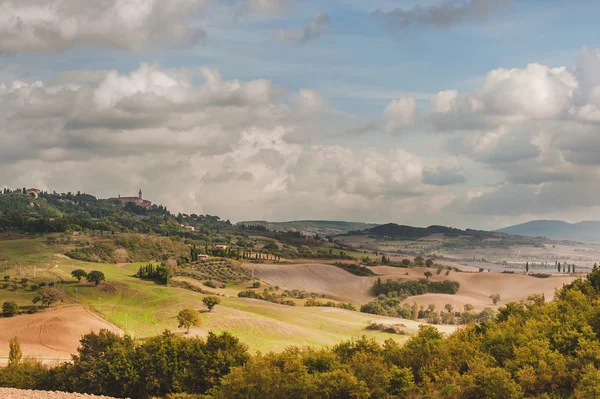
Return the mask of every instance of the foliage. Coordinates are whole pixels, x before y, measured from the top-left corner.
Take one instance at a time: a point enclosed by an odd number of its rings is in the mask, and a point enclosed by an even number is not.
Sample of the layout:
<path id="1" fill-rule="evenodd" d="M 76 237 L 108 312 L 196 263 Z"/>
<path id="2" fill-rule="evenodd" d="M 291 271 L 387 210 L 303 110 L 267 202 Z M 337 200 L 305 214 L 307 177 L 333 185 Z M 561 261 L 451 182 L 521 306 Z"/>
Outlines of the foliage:
<path id="1" fill-rule="evenodd" d="M 8 367 L 14 367 L 19 365 L 23 356 L 18 338 L 16 337 L 11 338 L 9 342 L 9 354 Z"/>
<path id="2" fill-rule="evenodd" d="M 501 298 L 500 294 L 496 293 L 495 294 L 491 294 L 489 297 L 492 301 L 495 306 L 501 299 Z"/>
<path id="3" fill-rule="evenodd" d="M 138 234 L 123 234 L 112 240 L 103 240 L 91 243 L 91 245 L 75 248 L 65 254 L 71 258 L 88 262 L 119 263 L 130 262 L 166 261 L 171 258 L 179 258 L 189 256 L 189 249 L 183 242 L 164 237 L 156 237 Z"/>
<path id="4" fill-rule="evenodd" d="M 2 308 L 2 316 L 5 317 L 12 317 L 18 314 L 18 306 L 16 302 L 12 301 L 7 301 L 3 303 Z"/>
<path id="5" fill-rule="evenodd" d="M 140 266 L 137 273 L 136 272 L 136 277 L 140 278 L 151 279 L 159 282 L 163 284 L 168 284 L 173 275 L 173 271 L 170 266 L 163 262 L 157 268 L 153 264 L 149 264 L 145 266 Z"/>
<path id="6" fill-rule="evenodd" d="M 177 316 L 178 323 L 180 328 L 184 326 L 187 330 L 186 333 L 189 333 L 190 327 L 194 326 L 196 327 L 201 325 L 201 318 L 199 312 L 195 310 L 187 308 L 189 309 L 184 309 L 179 312 Z"/>
<path id="7" fill-rule="evenodd" d="M 212 259 L 208 260 L 201 260 L 196 263 L 185 265 L 183 265 L 174 275 L 190 277 L 200 280 L 213 280 L 225 283 L 239 283 L 251 280 L 251 275 L 244 269 L 233 261 L 226 259 Z"/>
<path id="8" fill-rule="evenodd" d="M 348 272 L 358 276 L 375 276 L 376 274 L 370 269 L 366 267 L 356 264 L 351 264 L 339 262 L 336 262 L 334 265 Z"/>
<path id="9" fill-rule="evenodd" d="M 198 338 L 187 339 L 168 333 L 138 344 L 129 337 L 121 337 L 107 331 L 85 336 L 72 362 L 49 370 L 37 378 L 45 383 L 45 388 L 107 395 L 119 397 L 145 398 L 179 393 L 204 394 L 206 399 L 267 398 L 388 398 L 425 397 L 515 399 L 527 397 L 585 398 L 600 394 L 600 290 L 595 286 L 600 270 L 592 270 L 589 280 L 579 279 L 557 291 L 553 301 L 547 303 L 542 296 L 536 295 L 521 303 L 510 303 L 501 309 L 496 320 L 470 324 L 447 337 L 432 326 L 421 326 L 418 333 L 402 344 L 389 340 L 382 345 L 366 337 L 341 343 L 329 349 L 319 349 L 290 347 L 279 353 L 256 354 L 252 357 L 231 335 L 217 336 L 210 334 L 206 342 Z M 0 369 L 0 385 L 6 382 L 7 371 Z M 31 378 L 19 380 L 31 382 Z"/>
<path id="10" fill-rule="evenodd" d="M 314 298 L 308 298 L 303 306 L 308 307 L 335 307 L 348 310 L 355 311 L 356 311 L 356 307 L 350 303 L 338 303 L 333 301 L 329 301 L 325 302 L 324 301 L 320 301 Z"/>
<path id="11" fill-rule="evenodd" d="M 105 281 L 105 277 L 103 272 L 95 270 L 94 270 L 92 271 L 91 271 L 87 274 L 86 279 L 88 282 L 92 282 L 97 286 L 101 283 L 99 282 Z"/>
<path id="12" fill-rule="evenodd" d="M 71 272 L 71 276 L 77 279 L 78 282 L 80 282 L 83 277 L 84 279 L 87 275 L 87 273 L 85 270 L 81 269 L 76 269 Z"/>
<path id="13" fill-rule="evenodd" d="M 60 290 L 54 287 L 48 286 L 44 286 L 38 290 L 35 296 L 32 301 L 36 305 L 39 301 L 43 305 L 47 306 L 48 308 L 54 303 L 59 302 L 63 302 L 65 298 L 65 294 Z"/>
<path id="14" fill-rule="evenodd" d="M 243 298 L 248 298 L 257 299 L 274 303 L 291 306 L 295 306 L 296 305 L 294 301 L 289 299 L 285 299 L 285 295 L 276 293 L 271 293 L 266 290 L 262 293 L 257 292 L 252 290 L 247 290 L 245 291 L 241 291 L 238 293 L 238 297 Z"/>
<path id="15" fill-rule="evenodd" d="M 378 295 L 382 294 L 387 295 L 391 293 L 400 298 L 405 298 L 410 296 L 421 295 L 428 293 L 433 293 L 456 294 L 461 285 L 457 282 L 447 280 L 441 281 L 432 281 L 425 279 L 402 281 L 396 281 L 389 279 L 384 283 L 379 277 L 372 287 L 372 291 L 374 295 Z"/>
<path id="16" fill-rule="evenodd" d="M 215 306 L 220 303 L 220 299 L 218 297 L 214 296 L 206 296 L 208 297 L 204 297 L 202 301 L 203 301 L 204 305 L 206 305 L 209 311 L 210 313 L 214 307 Z"/>

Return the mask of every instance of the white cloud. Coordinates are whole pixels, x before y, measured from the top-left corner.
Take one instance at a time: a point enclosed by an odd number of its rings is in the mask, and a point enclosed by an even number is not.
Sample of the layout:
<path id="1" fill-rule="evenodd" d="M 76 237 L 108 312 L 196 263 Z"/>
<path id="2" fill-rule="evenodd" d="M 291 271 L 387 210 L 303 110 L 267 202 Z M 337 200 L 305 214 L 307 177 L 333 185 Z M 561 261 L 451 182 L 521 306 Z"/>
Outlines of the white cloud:
<path id="1" fill-rule="evenodd" d="M 0 53 L 35 52 L 48 52 L 63 51 L 78 45 L 88 44 L 128 51 L 139 52 L 149 47 L 192 44 L 204 37 L 204 31 L 190 24 L 189 18 L 203 9 L 207 0 L 59 0 L 50 2 L 43 0 L 1 0 L 0 5 Z"/>
<path id="2" fill-rule="evenodd" d="M 286 91 L 265 80 L 224 80 L 216 70 L 202 67 L 195 71 L 163 69 L 156 64 L 144 64 L 130 73 L 111 71 L 78 71 L 62 74 L 45 82 L 13 82 L 0 88 L 0 143 L 0 180 L 10 186 L 32 185 L 44 189 L 88 191 L 106 197 L 143 188 L 146 196 L 177 211 L 217 214 L 231 219 L 318 217 L 385 221 L 396 215 L 419 209 L 438 210 L 454 196 L 451 192 L 421 182 L 425 167 L 435 169 L 452 162 L 443 158 L 427 159 L 403 150 L 352 149 L 343 146 L 309 142 L 315 137 L 303 132 L 314 131 L 320 139 L 330 123 L 343 123 L 346 116 L 332 108 L 320 93 L 312 89 L 302 89 L 289 100 L 281 95 Z M 196 74 L 204 79 L 197 83 Z"/>
<path id="3" fill-rule="evenodd" d="M 406 127 L 412 126 L 415 122 L 416 102 L 414 97 L 410 96 L 396 99 L 389 103 L 384 112 L 385 123 L 384 126 L 384 130 L 388 132 L 394 132 Z"/>

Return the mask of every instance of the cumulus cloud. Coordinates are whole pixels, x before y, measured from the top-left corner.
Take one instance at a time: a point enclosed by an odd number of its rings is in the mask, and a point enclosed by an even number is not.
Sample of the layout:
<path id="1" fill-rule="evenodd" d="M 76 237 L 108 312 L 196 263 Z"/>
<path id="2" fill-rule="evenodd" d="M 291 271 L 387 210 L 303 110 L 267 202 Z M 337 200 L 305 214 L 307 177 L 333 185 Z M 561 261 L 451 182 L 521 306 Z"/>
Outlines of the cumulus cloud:
<path id="1" fill-rule="evenodd" d="M 461 95 L 455 90 L 443 91 L 434 96 L 431 106 L 432 110 L 432 122 L 437 130 L 470 129 L 497 127 L 504 124 L 517 124 L 533 119 L 547 119 L 556 118 L 567 113 L 572 104 L 574 94 L 578 87 L 578 82 L 570 71 L 566 68 L 552 68 L 538 64 L 529 64 L 525 69 L 505 69 L 501 68 L 490 72 L 481 86 L 473 92 Z"/>
<path id="2" fill-rule="evenodd" d="M 600 172 L 600 163 L 597 156 L 600 146 L 598 138 L 600 95 L 600 53 L 598 49 L 584 48 L 576 59 L 574 65 L 555 68 L 538 64 L 530 64 L 521 69 L 498 69 L 490 72 L 481 86 L 469 93 L 460 93 L 455 90 L 442 91 L 432 98 L 429 113 L 421 119 L 428 121 L 433 131 L 446 134 L 442 138 L 448 152 L 468 159 L 498 177 L 502 183 L 499 187 L 485 189 L 466 201 L 465 214 L 528 215 L 554 214 L 558 212 L 596 207 L 594 200 L 600 193 L 595 183 Z"/>
<path id="3" fill-rule="evenodd" d="M 479 22 L 487 20 L 492 14 L 496 13 L 509 4 L 509 0 L 470 0 L 465 2 L 453 1 L 446 1 L 442 3 L 424 7 L 417 5 L 412 8 L 408 9 L 397 8 L 387 12 L 380 9 L 374 12 L 373 16 L 382 21 L 387 30 L 394 32 L 402 32 L 414 27 L 437 28 L 449 28 L 465 22 L 475 21 Z"/>
<path id="4" fill-rule="evenodd" d="M 193 70 L 165 69 L 156 64 L 144 64 L 127 74 L 114 71 L 72 71 L 42 82 L 15 81 L 0 85 L 0 164 L 0 181 L 11 187 L 30 185 L 45 189 L 88 191 L 104 197 L 136 191 L 141 187 L 147 197 L 176 211 L 217 214 L 235 220 L 254 218 L 276 219 L 313 217 L 387 221 L 395 213 L 438 210 L 453 197 L 449 192 L 436 192 L 432 186 L 421 181 L 426 166 L 435 170 L 449 161 L 441 157 L 427 159 L 403 150 L 350 149 L 341 145 L 314 143 L 302 138 L 302 131 L 323 131 L 334 117 L 338 124 L 343 115 L 332 111 L 325 98 L 314 89 L 303 89 L 290 97 L 283 97 L 285 90 L 266 80 L 224 80 L 217 70 L 204 67 Z"/>
<path id="5" fill-rule="evenodd" d="M 147 48 L 159 46 L 195 44 L 205 36 L 204 30 L 191 25 L 188 18 L 202 10 L 207 0 L 164 0 L 160 1 L 146 0 L 59 0 L 50 2 L 42 0 L 2 0 L 0 4 L 0 53 L 33 52 L 48 52 L 63 51 L 79 45 L 87 44 L 127 51 L 139 52 Z"/>
<path id="6" fill-rule="evenodd" d="M 412 126 L 415 121 L 416 102 L 414 97 L 410 96 L 393 100 L 388 105 L 384 111 L 384 116 L 385 120 L 384 125 L 384 130 L 388 132 L 394 132 L 406 127 Z"/>
<path id="7" fill-rule="evenodd" d="M 281 30 L 278 34 L 278 38 L 282 41 L 300 44 L 304 44 L 318 38 L 325 33 L 326 27 L 331 23 L 331 19 L 329 15 L 321 13 L 317 13 L 311 21 L 305 24 L 304 28 L 301 30 L 297 29 Z"/>

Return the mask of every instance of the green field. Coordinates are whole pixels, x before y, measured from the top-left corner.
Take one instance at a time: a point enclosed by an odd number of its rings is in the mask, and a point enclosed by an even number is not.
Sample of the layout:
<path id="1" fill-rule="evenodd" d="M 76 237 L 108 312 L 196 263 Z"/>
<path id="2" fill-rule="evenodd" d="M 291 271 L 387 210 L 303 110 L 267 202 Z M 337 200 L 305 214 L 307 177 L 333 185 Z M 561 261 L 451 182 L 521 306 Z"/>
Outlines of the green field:
<path id="1" fill-rule="evenodd" d="M 203 326 L 194 333 L 204 334 L 208 331 L 231 331 L 254 350 L 280 350 L 290 345 L 304 345 L 325 346 L 360 335 L 374 336 L 379 342 L 389 338 L 405 339 L 399 336 L 364 329 L 376 316 L 333 308 L 301 307 L 302 301 L 297 301 L 299 306 L 291 307 L 257 300 L 238 298 L 235 294 L 249 285 L 243 283 L 238 287 L 230 286 L 225 289 L 208 289 L 222 295 L 220 305 L 216 306 L 212 313 L 205 312 L 202 303 L 203 295 L 186 289 L 170 287 L 133 277 L 140 264 L 97 264 L 68 259 L 63 254 L 70 248 L 60 245 L 46 246 L 44 238 L 0 240 L 0 253 L 7 254 L 8 275 L 20 278 L 19 271 L 33 283 L 39 281 L 57 281 L 59 285 L 68 295 L 68 304 L 79 302 L 139 340 L 161 333 L 164 329 L 178 330 L 175 316 L 182 309 L 188 307 L 202 310 Z M 75 268 L 82 268 L 87 271 L 100 270 L 106 275 L 106 282 L 97 287 L 73 279 L 70 274 Z M 15 300 L 21 305 L 30 305 L 35 293 L 29 289 L 18 288 L 15 292 L 11 289 L 0 289 L 0 302 Z M 405 324 L 410 331 L 416 331 L 417 326 L 415 322 L 395 320 Z M 38 276 L 33 280 L 33 266 Z"/>

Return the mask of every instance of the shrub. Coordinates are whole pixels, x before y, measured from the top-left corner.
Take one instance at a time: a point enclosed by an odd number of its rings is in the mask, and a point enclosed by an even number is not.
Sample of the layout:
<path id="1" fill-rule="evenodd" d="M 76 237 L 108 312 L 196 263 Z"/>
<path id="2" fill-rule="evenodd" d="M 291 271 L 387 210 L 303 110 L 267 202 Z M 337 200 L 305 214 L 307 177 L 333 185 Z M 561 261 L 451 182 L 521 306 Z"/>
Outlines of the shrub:
<path id="1" fill-rule="evenodd" d="M 208 281 L 203 282 L 203 286 L 204 285 L 211 288 L 217 288 L 216 284 L 211 280 L 206 280 Z"/>
<path id="2" fill-rule="evenodd" d="M 261 282 L 259 281 L 254 281 L 252 284 L 252 288 L 260 288 L 261 284 Z"/>
<path id="3" fill-rule="evenodd" d="M 10 317 L 14 316 L 18 314 L 18 305 L 13 301 L 7 301 L 3 303 L 2 308 L 2 316 L 5 317 Z"/>

